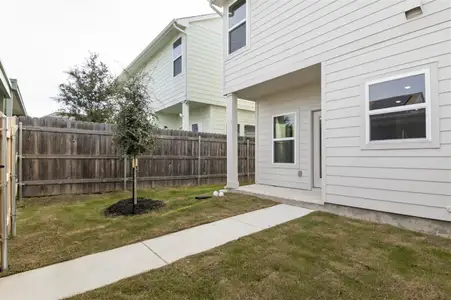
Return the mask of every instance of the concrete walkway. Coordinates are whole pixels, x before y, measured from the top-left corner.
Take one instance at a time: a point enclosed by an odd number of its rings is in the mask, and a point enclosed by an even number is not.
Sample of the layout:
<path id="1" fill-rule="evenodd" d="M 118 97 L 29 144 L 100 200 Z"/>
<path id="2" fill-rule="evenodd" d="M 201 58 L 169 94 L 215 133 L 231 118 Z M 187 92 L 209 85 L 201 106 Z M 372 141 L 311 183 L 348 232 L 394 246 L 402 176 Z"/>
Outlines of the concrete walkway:
<path id="1" fill-rule="evenodd" d="M 0 299 L 11 300 L 31 299 L 36 300 L 48 300 L 65 298 L 104 286 L 135 275 L 159 268 L 182 258 L 208 250 L 243 237 L 306 215 L 313 211 L 302 208 L 286 205 L 279 205 L 236 216 L 145 241 L 100 253 L 14 275 L 0 279 Z"/>

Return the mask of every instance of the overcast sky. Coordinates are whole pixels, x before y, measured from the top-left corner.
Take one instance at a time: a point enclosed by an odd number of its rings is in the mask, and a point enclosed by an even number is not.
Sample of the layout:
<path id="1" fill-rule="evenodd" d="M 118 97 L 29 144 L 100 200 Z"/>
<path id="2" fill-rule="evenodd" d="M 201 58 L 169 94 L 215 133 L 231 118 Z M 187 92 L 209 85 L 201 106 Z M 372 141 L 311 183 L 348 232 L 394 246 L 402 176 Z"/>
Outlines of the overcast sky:
<path id="1" fill-rule="evenodd" d="M 37 117 L 52 113 L 58 109 L 58 104 L 51 99 L 57 94 L 59 84 L 65 81 L 67 77 L 63 72 L 74 65 L 82 63 L 90 51 L 99 53 L 101 59 L 116 73 L 126 67 L 172 19 L 213 12 L 210 8 L 207 0 L 173 0 L 169 1 L 145 0 L 14 0 L 0 0 L 1 13 L 0 24 L 0 58 L 10 78 L 17 78 L 28 114 Z"/>

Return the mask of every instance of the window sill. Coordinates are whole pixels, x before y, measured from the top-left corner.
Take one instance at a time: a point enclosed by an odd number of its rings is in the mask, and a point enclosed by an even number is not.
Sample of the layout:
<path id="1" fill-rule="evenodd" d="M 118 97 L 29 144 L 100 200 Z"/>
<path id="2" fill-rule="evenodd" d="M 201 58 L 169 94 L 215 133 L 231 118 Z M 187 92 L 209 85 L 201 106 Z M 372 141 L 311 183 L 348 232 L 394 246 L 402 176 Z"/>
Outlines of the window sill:
<path id="1" fill-rule="evenodd" d="M 249 50 L 249 46 L 247 45 L 242 48 L 241 48 L 230 54 L 226 53 L 226 62 L 233 59 L 237 56 L 241 55 Z"/>
<path id="2" fill-rule="evenodd" d="M 272 162 L 272 166 L 273 168 L 286 169 L 298 169 L 298 164 L 296 163 L 292 164 L 288 163 L 276 163 Z"/>
<path id="3" fill-rule="evenodd" d="M 361 150 L 400 150 L 421 149 L 435 149 L 440 148 L 440 143 L 437 141 L 433 141 L 424 139 L 418 140 L 420 139 L 404 140 L 395 141 L 397 140 L 378 141 L 366 143 L 361 146 Z"/>

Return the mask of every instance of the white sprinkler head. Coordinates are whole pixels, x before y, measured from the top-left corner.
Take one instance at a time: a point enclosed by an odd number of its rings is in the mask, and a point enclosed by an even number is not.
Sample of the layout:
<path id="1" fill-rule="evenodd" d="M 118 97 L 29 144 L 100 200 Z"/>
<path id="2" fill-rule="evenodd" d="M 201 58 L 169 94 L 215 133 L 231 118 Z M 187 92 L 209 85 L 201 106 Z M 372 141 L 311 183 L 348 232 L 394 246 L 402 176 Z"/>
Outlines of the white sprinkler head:
<path id="1" fill-rule="evenodd" d="M 219 195 L 218 191 L 214 191 L 213 194 L 213 196 L 218 197 Z"/>
<path id="2" fill-rule="evenodd" d="M 224 196 L 224 192 L 222 191 L 219 192 L 219 197 L 223 197 Z"/>

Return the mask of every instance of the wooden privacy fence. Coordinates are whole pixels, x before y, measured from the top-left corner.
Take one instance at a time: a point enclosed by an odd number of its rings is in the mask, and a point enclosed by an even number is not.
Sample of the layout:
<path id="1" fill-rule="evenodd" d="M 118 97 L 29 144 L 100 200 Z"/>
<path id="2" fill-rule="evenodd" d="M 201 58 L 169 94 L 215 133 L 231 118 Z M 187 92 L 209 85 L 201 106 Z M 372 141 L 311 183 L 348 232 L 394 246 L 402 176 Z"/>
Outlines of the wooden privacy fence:
<path id="1" fill-rule="evenodd" d="M 22 163 L 23 197 L 109 192 L 131 188 L 131 161 L 121 156 L 113 141 L 113 125 L 76 121 L 59 118 L 40 118 L 20 117 L 23 127 L 23 159 Z M 173 186 L 226 183 L 227 149 L 226 135 L 159 129 L 156 148 L 151 152 L 140 157 L 138 167 L 138 188 L 144 188 L 163 186 Z M 240 180 L 253 181 L 255 166 L 255 145 L 254 138 L 239 137 L 238 150 L 239 160 L 238 169 Z"/>

